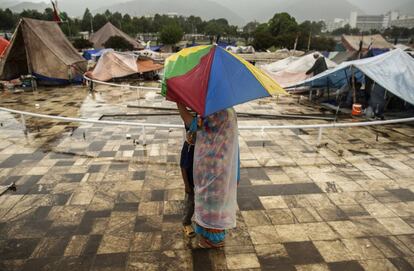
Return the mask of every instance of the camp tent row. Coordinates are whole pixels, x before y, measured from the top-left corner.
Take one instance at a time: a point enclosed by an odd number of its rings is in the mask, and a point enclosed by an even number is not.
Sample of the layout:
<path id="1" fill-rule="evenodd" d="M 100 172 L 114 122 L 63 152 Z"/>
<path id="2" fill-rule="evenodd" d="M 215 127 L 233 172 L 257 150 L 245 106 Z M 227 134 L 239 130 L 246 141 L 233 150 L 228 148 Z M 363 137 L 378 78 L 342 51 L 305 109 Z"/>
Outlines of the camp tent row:
<path id="1" fill-rule="evenodd" d="M 343 35 L 342 38 L 342 43 L 347 50 L 350 51 L 359 51 L 360 49 L 360 45 L 362 45 L 362 51 L 367 51 L 371 48 L 376 49 L 387 49 L 389 50 L 394 48 L 394 46 L 390 43 L 385 40 L 381 35 L 377 34 L 375 35 L 367 35 L 363 36 L 359 35 Z"/>
<path id="2" fill-rule="evenodd" d="M 314 77 L 297 83 L 294 87 L 306 86 L 317 87 L 323 87 L 340 88 L 350 82 L 352 75 L 358 80 L 362 80 L 364 75 L 368 76 L 371 79 L 377 84 L 381 86 L 388 91 L 407 102 L 414 105 L 414 86 L 413 82 L 414 74 L 414 58 L 410 56 L 405 52 L 400 49 L 397 49 L 374 57 L 346 62 L 342 63 L 332 70 L 328 70 Z"/>
<path id="3" fill-rule="evenodd" d="M 61 30 L 56 22 L 23 18 L 20 21 L 7 49 L 0 63 L 0 78 L 4 80 L 9 80 L 17 78 L 22 75 L 32 74 L 37 78 L 38 82 L 46 84 L 63 84 L 82 80 L 82 74 L 86 71 L 87 61 L 81 57 Z"/>

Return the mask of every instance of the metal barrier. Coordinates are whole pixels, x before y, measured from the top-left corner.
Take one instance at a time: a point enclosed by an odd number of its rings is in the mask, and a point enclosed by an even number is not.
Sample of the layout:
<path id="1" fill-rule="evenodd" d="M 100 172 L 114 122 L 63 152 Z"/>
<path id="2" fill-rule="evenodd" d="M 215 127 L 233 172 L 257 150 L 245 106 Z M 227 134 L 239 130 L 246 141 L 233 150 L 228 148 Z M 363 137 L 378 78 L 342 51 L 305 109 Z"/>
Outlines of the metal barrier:
<path id="1" fill-rule="evenodd" d="M 116 125 L 138 127 L 142 127 L 143 143 L 145 146 L 146 138 L 146 127 L 163 128 L 163 129 L 184 128 L 184 125 L 167 124 L 145 123 L 118 121 L 95 120 L 91 119 L 77 118 L 54 116 L 22 111 L 0 107 L 0 111 L 3 111 L 20 115 L 24 129 L 26 132 L 25 120 L 25 116 L 28 116 L 68 122 L 88 123 L 99 124 Z M 266 130 L 289 129 L 319 129 L 317 141 L 317 145 L 320 145 L 323 133 L 323 129 L 342 128 L 356 127 L 371 126 L 392 124 L 401 123 L 414 122 L 414 117 L 409 118 L 365 122 L 343 123 L 316 124 L 300 125 L 279 125 L 257 126 L 238 126 L 239 130 L 259 130 L 263 132 Z"/>

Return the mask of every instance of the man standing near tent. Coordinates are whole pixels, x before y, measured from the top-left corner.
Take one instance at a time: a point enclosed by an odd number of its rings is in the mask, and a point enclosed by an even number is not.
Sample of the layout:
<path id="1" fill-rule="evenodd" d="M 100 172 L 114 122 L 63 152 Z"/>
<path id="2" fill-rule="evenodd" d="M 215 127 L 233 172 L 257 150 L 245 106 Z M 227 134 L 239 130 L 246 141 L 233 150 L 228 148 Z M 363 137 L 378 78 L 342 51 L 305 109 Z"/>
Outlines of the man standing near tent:
<path id="1" fill-rule="evenodd" d="M 315 76 L 323 72 L 328 69 L 325 59 L 323 56 L 317 53 L 316 53 L 313 55 L 315 60 L 316 60 L 314 64 L 306 73 L 306 75 L 314 74 L 312 75 Z"/>
<path id="2" fill-rule="evenodd" d="M 315 76 L 327 70 L 328 69 L 324 56 L 319 54 L 320 53 L 314 53 L 313 57 L 316 60 L 314 64 L 306 73 L 306 75 L 308 75 L 312 74 L 312 76 Z M 318 89 L 316 96 L 317 98 L 322 97 L 324 92 L 323 89 Z"/>

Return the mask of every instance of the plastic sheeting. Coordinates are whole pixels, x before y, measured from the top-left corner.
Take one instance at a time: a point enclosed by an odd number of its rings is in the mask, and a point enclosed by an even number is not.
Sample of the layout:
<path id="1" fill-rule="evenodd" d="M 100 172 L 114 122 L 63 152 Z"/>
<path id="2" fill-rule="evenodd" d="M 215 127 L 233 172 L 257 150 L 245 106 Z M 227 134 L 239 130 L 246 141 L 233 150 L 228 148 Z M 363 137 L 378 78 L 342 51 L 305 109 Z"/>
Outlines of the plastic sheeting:
<path id="1" fill-rule="evenodd" d="M 228 229 L 236 227 L 237 193 L 238 155 L 238 134 L 236 113 L 232 107 L 213 114 L 205 118 L 202 127 L 197 133 L 197 139 L 195 147 L 194 160 L 195 207 L 194 219 L 196 223 L 203 227 L 211 229 Z"/>
<path id="2" fill-rule="evenodd" d="M 298 83 L 294 86 L 302 86 L 304 85 L 316 87 L 325 87 L 329 85 L 330 87 L 339 88 L 345 84 L 354 73 L 355 77 L 360 80 L 364 74 L 384 88 L 400 98 L 414 105 L 414 86 L 413 82 L 414 74 L 414 59 L 405 52 L 400 49 L 396 49 L 387 53 L 382 54 L 375 57 L 346 62 L 345 62 L 334 69 L 326 71 L 314 77 Z"/>
<path id="3" fill-rule="evenodd" d="M 236 54 L 247 53 L 255 53 L 255 50 L 253 46 L 228 46 L 227 45 L 226 50 Z"/>
<path id="4" fill-rule="evenodd" d="M 155 60 L 161 60 L 162 58 L 161 54 L 154 51 L 147 49 L 143 49 L 145 50 L 135 51 L 134 52 L 134 53 L 141 56 L 148 57 Z"/>
<path id="5" fill-rule="evenodd" d="M 122 53 L 116 52 L 111 49 L 100 50 L 102 54 L 100 58 L 93 71 L 86 74 L 94 79 L 102 81 L 107 81 L 113 78 L 118 78 L 138 73 L 144 73 L 154 71 L 158 71 L 163 69 L 163 65 L 155 63 L 152 59 L 147 58 L 143 59 L 139 59 L 139 56 L 132 53 Z"/>
<path id="6" fill-rule="evenodd" d="M 290 56 L 288 57 L 283 59 L 272 63 L 261 66 L 261 68 L 267 71 L 268 72 L 274 73 L 287 69 L 289 66 L 291 64 L 299 59 L 300 59 L 300 57 Z"/>
<path id="7" fill-rule="evenodd" d="M 90 49 L 92 50 L 87 50 L 83 51 L 83 52 L 82 56 L 87 60 L 92 60 L 92 55 L 95 55 L 101 51 L 103 49 Z"/>
<path id="8" fill-rule="evenodd" d="M 283 87 L 289 87 L 299 82 L 304 80 L 310 77 L 306 73 L 314 64 L 316 60 L 314 59 L 313 54 L 308 54 L 307 56 L 300 57 L 295 60 L 291 57 L 291 59 L 284 62 L 276 62 L 262 67 L 263 70 L 268 74 L 277 82 Z M 326 63 L 329 69 L 333 68 L 337 66 L 337 64 L 330 60 L 325 58 Z M 275 68 L 282 68 L 285 64 L 286 66 L 285 68 L 275 72 L 270 69 Z"/>

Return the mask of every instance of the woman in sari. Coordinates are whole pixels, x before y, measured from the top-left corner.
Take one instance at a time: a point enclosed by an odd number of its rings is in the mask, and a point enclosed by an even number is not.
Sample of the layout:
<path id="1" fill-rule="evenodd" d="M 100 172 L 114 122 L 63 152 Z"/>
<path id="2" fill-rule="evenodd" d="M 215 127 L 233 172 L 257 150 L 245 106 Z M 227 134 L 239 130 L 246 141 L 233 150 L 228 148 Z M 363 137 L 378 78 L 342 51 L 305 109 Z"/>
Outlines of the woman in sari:
<path id="1" fill-rule="evenodd" d="M 195 225 L 195 231 L 199 234 L 200 238 L 199 246 L 205 248 L 218 248 L 224 246 L 224 242 L 227 230 L 236 227 L 237 193 L 237 184 L 239 173 L 239 158 L 237 119 L 236 113 L 232 107 L 218 112 L 201 119 L 197 133 L 195 145 L 193 171 L 194 183 L 195 205 L 194 217 Z M 179 110 L 183 119 L 187 120 L 192 117 L 185 107 L 179 104 Z"/>

